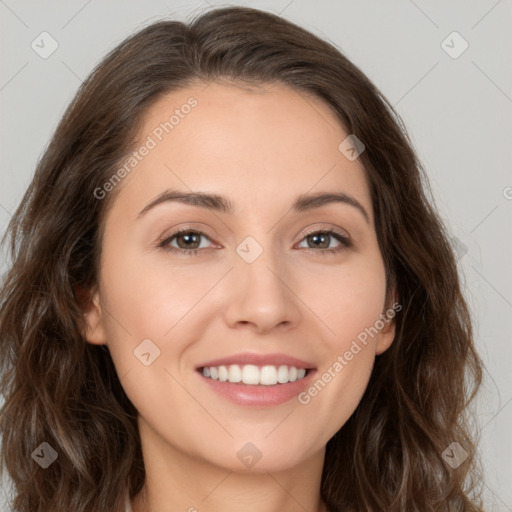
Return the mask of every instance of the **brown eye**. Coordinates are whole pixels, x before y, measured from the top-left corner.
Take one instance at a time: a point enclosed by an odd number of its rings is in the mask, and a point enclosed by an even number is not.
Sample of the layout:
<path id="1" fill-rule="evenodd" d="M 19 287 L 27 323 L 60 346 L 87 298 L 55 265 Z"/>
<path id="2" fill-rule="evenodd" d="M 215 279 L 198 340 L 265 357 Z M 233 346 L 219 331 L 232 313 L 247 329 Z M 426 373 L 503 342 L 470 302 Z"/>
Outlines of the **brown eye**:
<path id="1" fill-rule="evenodd" d="M 320 249 L 316 252 L 327 253 L 335 253 L 347 249 L 352 245 L 348 237 L 332 230 L 324 230 L 322 231 L 317 231 L 307 234 L 303 239 L 308 243 L 308 247 L 305 249 Z M 338 246 L 333 247 L 329 247 L 333 239 L 337 240 L 339 242 Z"/>
<path id="2" fill-rule="evenodd" d="M 186 233 L 181 233 L 175 236 L 178 246 L 183 249 L 197 249 L 196 245 L 200 243 L 200 239 L 202 235 L 192 232 L 184 232 Z M 182 241 L 183 245 L 179 242 Z"/>
<path id="3" fill-rule="evenodd" d="M 192 253 L 195 254 L 205 247 L 200 247 L 202 237 L 209 239 L 207 235 L 199 231 L 188 229 L 184 229 L 176 232 L 165 238 L 158 246 L 169 251 L 177 251 L 186 254 Z M 170 245 L 174 241 L 176 241 L 177 246 Z"/>

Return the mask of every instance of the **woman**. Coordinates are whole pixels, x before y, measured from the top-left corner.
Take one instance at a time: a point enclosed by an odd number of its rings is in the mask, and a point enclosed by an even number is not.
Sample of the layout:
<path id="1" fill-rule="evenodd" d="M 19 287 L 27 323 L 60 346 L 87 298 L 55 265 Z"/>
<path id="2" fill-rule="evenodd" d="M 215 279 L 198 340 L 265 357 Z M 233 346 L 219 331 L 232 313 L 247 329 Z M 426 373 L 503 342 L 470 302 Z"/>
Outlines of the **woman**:
<path id="1" fill-rule="evenodd" d="M 476 452 L 466 420 L 468 405 L 480 385 L 482 366 L 473 344 L 470 316 L 459 285 L 455 260 L 444 228 L 429 200 L 426 179 L 399 117 L 373 84 L 333 46 L 275 15 L 247 8 L 213 9 L 188 25 L 164 20 L 142 30 L 114 49 L 86 80 L 64 116 L 9 227 L 13 264 L 3 283 L 0 323 L 3 407 L 0 422 L 3 437 L 2 458 L 16 487 L 13 509 L 19 511 L 268 511 L 480 511 Z"/>

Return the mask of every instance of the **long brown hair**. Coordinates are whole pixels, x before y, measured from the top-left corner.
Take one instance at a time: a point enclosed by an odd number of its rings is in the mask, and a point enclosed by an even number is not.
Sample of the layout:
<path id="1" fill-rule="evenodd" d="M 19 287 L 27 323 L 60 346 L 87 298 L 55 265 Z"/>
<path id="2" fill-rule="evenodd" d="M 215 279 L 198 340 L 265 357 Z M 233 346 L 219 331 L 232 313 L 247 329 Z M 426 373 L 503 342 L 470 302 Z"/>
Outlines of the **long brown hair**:
<path id="1" fill-rule="evenodd" d="M 93 289 L 98 280 L 103 220 L 120 187 L 99 201 L 94 192 L 111 177 L 131 149 L 145 111 L 163 94 L 195 82 L 222 79 L 249 84 L 280 82 L 305 95 L 317 96 L 330 106 L 347 132 L 355 135 L 367 146 L 360 156 L 371 192 L 378 240 L 389 280 L 393 280 L 403 309 L 396 317 L 396 336 L 391 348 L 377 357 L 369 385 L 356 411 L 328 443 L 322 477 L 321 495 L 332 511 L 481 511 L 478 495 L 480 484 L 474 436 L 470 431 L 468 407 L 481 382 L 482 364 L 474 348 L 470 315 L 460 288 L 456 261 L 446 231 L 435 210 L 425 174 L 398 114 L 367 77 L 332 45 L 276 15 L 250 8 L 233 7 L 211 10 L 188 24 L 165 20 L 147 26 L 111 51 L 81 86 L 37 166 L 36 173 L 8 228 L 11 263 L 1 288 L 0 333 L 1 392 L 5 400 L 0 419 L 3 441 L 1 455 L 15 488 L 14 510 L 20 512 L 115 512 L 123 510 L 125 492 L 135 495 L 142 487 L 145 477 L 135 408 L 125 394 L 106 346 L 87 344 L 83 335 L 85 324 L 77 288 Z M 33 453 L 44 441 L 58 453 L 58 460 L 44 470 L 34 461 Z M 468 456 L 458 467 L 448 464 L 442 453 L 452 445 Z"/>

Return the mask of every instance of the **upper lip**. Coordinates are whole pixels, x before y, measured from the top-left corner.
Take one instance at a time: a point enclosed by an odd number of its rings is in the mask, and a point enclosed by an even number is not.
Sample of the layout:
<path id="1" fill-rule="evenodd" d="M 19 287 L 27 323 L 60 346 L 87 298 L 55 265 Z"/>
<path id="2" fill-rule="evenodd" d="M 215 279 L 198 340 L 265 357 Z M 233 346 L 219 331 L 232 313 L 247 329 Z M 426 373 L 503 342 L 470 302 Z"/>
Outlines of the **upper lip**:
<path id="1" fill-rule="evenodd" d="M 273 365 L 278 366 L 282 365 L 293 366 L 297 368 L 311 369 L 315 369 L 315 366 L 310 362 L 284 354 L 280 353 L 259 354 L 255 353 L 241 353 L 208 361 L 196 366 L 196 369 L 200 369 L 206 367 L 213 367 L 233 365 L 243 365 L 250 364 L 258 366 Z"/>

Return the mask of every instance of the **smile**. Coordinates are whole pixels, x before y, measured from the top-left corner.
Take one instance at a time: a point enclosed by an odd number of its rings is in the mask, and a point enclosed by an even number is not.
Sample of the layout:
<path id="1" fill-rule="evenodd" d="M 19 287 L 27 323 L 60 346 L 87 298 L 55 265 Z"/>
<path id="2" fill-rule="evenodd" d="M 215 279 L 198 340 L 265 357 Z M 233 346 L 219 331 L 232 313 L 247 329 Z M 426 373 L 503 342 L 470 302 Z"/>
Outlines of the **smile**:
<path id="1" fill-rule="evenodd" d="M 308 371 L 304 368 L 298 368 L 294 366 L 280 365 L 279 366 L 271 365 L 259 366 L 251 364 L 241 365 L 233 364 L 228 366 L 226 365 L 206 367 L 202 367 L 202 373 L 204 377 L 223 382 L 236 383 L 248 385 L 258 385 L 269 386 L 279 384 L 285 384 L 297 381 L 303 379 L 306 375 Z"/>

